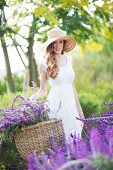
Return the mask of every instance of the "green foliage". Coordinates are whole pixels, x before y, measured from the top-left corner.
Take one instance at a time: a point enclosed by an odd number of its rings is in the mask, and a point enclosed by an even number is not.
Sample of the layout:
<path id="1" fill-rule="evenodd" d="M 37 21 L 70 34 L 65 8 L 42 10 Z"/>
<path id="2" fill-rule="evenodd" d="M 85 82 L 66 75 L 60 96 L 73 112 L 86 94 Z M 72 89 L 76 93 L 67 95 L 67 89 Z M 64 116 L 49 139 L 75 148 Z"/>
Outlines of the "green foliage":
<path id="1" fill-rule="evenodd" d="M 24 23 L 31 29 L 32 27 L 33 29 L 34 34 L 40 33 L 40 31 L 38 32 L 36 31 L 43 27 L 49 25 L 47 26 L 53 27 L 54 25 L 58 25 L 60 26 L 67 31 L 68 34 L 70 34 L 77 39 L 78 42 L 82 43 L 86 41 L 88 39 L 93 39 L 95 42 L 98 38 L 98 36 L 103 36 L 107 38 L 106 33 L 104 35 L 103 33 L 106 28 L 107 30 L 107 35 L 110 34 L 109 38 L 112 39 L 112 26 L 111 22 L 112 14 L 112 7 L 113 3 L 109 0 L 108 1 L 107 3 L 103 1 L 103 4 L 104 5 L 100 6 L 94 1 L 91 2 L 86 0 L 77 1 L 79 0 L 74 1 L 68 0 L 55 0 L 51 1 L 49 0 L 47 1 L 43 0 L 39 1 L 35 1 L 31 0 L 30 2 L 17 0 L 13 0 L 13 1 L 8 2 L 9 7 L 16 6 L 18 6 L 12 9 L 13 10 L 13 14 L 12 19 L 13 17 L 16 21 L 18 23 L 18 17 L 19 19 L 20 17 L 20 21 L 25 19 L 27 15 L 28 16 L 33 16 L 36 20 L 32 19 L 34 20 L 30 23 L 29 21 L 28 24 Z M 13 24 L 15 25 L 12 25 L 13 30 L 17 30 L 17 33 L 19 30 L 15 28 L 17 28 L 19 24 Z M 42 38 L 43 40 L 45 37 L 45 31 L 43 31 Z M 21 10 L 17 7 L 21 5 Z M 31 5 L 31 9 L 29 5 L 29 3 Z M 20 11 L 25 11 L 21 13 Z M 43 17 L 43 21 L 41 20 Z"/>
<path id="2" fill-rule="evenodd" d="M 5 164 L 3 164 L 5 163 L 0 161 L 0 170 L 7 170 L 7 168 Z"/>
<path id="3" fill-rule="evenodd" d="M 5 80 L 1 80 L 0 83 L 0 95 L 2 95 L 7 92 L 6 81 Z"/>
<path id="4" fill-rule="evenodd" d="M 112 170 L 113 168 L 113 159 L 110 159 L 108 156 L 100 154 L 95 154 L 94 153 L 93 158 L 91 161 L 91 165 L 95 168 L 99 170 Z"/>
<path id="5" fill-rule="evenodd" d="M 83 111 L 84 115 L 85 113 L 85 118 L 91 117 L 93 113 L 99 114 L 98 113 L 100 109 L 100 102 L 96 95 L 91 93 L 85 93 L 81 92 L 83 93 L 79 93 L 79 98 Z"/>
<path id="6" fill-rule="evenodd" d="M 101 111 L 105 112 L 109 109 L 107 107 L 103 106 L 102 102 L 111 103 L 113 102 L 113 80 L 112 76 L 113 74 L 112 59 L 113 61 L 112 43 L 107 41 L 107 42 L 103 41 L 104 47 L 101 52 L 91 52 L 89 47 L 83 57 L 81 55 L 81 58 L 76 58 L 74 61 L 74 66 L 76 75 L 75 86 L 77 90 L 80 101 L 81 104 L 86 117 L 91 117 L 92 113 L 98 115 L 100 110 Z M 113 109 L 111 106 L 110 110 L 111 109 Z"/>
<path id="7" fill-rule="evenodd" d="M 93 113 L 97 115 L 99 115 L 99 111 L 103 111 L 104 113 L 108 110 L 108 107 L 103 106 L 102 102 L 103 103 L 104 102 L 108 103 L 112 103 L 113 101 L 113 82 L 110 83 L 105 81 L 101 81 L 96 83 L 90 81 L 89 83 L 86 78 L 86 80 L 84 80 L 86 85 L 82 86 L 82 84 L 79 88 L 78 84 L 79 86 L 79 78 L 78 80 L 77 79 L 78 83 L 76 81 L 76 85 L 79 98 L 82 108 L 86 118 L 91 116 Z M 113 108 L 113 107 L 111 107 L 112 110 Z M 110 110 L 110 106 L 109 108 Z"/>
<path id="8" fill-rule="evenodd" d="M 43 5 L 38 5 L 38 7 L 34 9 L 34 13 L 35 17 L 42 17 L 43 14 L 43 17 L 47 20 L 45 21 L 49 22 L 50 25 L 53 26 L 56 24 L 56 25 L 59 24 L 58 20 L 54 12 L 49 10 L 49 8 L 47 6 Z"/>
<path id="9" fill-rule="evenodd" d="M 19 92 L 23 90 L 24 78 L 22 76 L 18 76 L 18 74 L 13 74 L 13 78 L 16 92 Z M 6 78 L 4 78 L 4 79 L 0 81 L 0 95 L 2 95 L 6 93 L 7 91 L 7 85 Z"/>
<path id="10" fill-rule="evenodd" d="M 11 33 L 13 32 L 11 28 L 6 25 L 5 26 L 0 28 L 0 38 L 4 39 L 4 35 L 8 35 L 7 36 Z"/>
<path id="11" fill-rule="evenodd" d="M 25 77 L 19 76 L 17 75 L 19 74 L 13 74 L 13 79 L 16 92 L 18 92 L 23 90 L 24 78 Z"/>
<path id="12" fill-rule="evenodd" d="M 12 102 L 14 98 L 16 95 L 20 95 L 23 96 L 24 99 L 28 99 L 33 93 L 31 88 L 30 87 L 26 87 L 26 90 L 25 87 L 23 92 L 20 91 L 15 93 L 6 93 L 2 95 L 0 95 L 0 107 L 4 109 L 9 108 L 12 106 Z M 43 98 L 41 99 L 43 99 L 47 98 L 45 97 Z M 38 88 L 35 90 L 38 91 Z M 16 104 L 13 106 L 16 107 Z M 18 100 L 16 103 L 18 104 Z M 20 103 L 20 100 L 19 101 Z"/>
<path id="13" fill-rule="evenodd" d="M 7 108 L 11 107 L 12 101 L 15 96 L 16 95 L 12 93 L 6 94 L 8 93 L 5 94 L 1 96 L 0 97 L 0 107 L 4 109 Z"/>
<path id="14" fill-rule="evenodd" d="M 5 5 L 6 7 L 6 1 L 5 0 L 1 0 L 0 3 L 0 9 L 2 9 Z"/>
<path id="15" fill-rule="evenodd" d="M 2 136 L 2 145 L 0 153 L 0 165 L 1 163 L 0 167 L 1 165 L 0 169 L 1 168 L 0 170 L 2 170 L 2 168 L 4 168 L 3 170 L 16 169 L 14 170 L 18 169 L 19 170 L 24 169 L 25 165 L 25 163 L 21 158 L 16 148 L 14 141 L 12 141 L 6 136 Z M 1 137 L 1 133 L 0 135 Z"/>

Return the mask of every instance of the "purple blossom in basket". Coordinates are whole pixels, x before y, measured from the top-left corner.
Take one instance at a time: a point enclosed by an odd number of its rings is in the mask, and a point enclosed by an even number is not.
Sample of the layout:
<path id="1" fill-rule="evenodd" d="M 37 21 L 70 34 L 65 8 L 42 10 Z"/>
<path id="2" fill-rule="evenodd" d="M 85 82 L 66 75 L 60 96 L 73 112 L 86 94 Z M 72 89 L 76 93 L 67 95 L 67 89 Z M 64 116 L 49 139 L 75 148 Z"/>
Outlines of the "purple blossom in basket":
<path id="1" fill-rule="evenodd" d="M 3 114 L 4 117 L 1 119 L 0 120 L 0 131 L 5 131 L 6 133 L 6 130 L 12 132 L 12 133 L 16 130 L 23 126 L 33 125 L 39 122 L 45 121 L 49 120 L 49 116 L 50 108 L 48 106 L 48 101 L 46 100 L 41 102 L 35 101 L 36 102 L 32 102 L 29 100 L 24 100 L 22 96 L 18 95 L 14 98 L 14 99 L 12 103 L 12 107 L 5 110 Z M 20 98 L 21 100 L 21 102 L 15 110 L 14 108 L 14 104 L 17 98 Z"/>

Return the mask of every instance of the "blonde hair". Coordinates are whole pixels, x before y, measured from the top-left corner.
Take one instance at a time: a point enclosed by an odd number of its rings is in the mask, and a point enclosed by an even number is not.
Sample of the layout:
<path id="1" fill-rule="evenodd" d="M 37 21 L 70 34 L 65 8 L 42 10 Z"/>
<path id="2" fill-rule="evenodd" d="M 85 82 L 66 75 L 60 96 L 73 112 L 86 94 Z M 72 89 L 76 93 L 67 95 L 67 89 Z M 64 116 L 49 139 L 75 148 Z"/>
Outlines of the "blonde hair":
<path id="1" fill-rule="evenodd" d="M 45 54 L 47 65 L 47 76 L 52 78 L 55 79 L 57 77 L 59 69 L 57 65 L 57 61 L 55 55 L 55 53 L 53 47 L 54 42 L 50 44 L 47 48 L 46 55 Z M 61 53 L 62 55 L 64 52 L 64 47 L 63 45 L 63 49 Z M 65 44 L 65 39 L 64 41 L 64 46 Z"/>

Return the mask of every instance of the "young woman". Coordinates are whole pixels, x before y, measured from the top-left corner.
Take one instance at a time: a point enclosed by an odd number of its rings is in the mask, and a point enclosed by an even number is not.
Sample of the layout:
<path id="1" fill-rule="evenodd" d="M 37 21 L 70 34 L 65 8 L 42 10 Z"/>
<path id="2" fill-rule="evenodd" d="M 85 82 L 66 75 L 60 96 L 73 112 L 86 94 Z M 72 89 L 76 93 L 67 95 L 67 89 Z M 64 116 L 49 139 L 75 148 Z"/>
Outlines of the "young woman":
<path id="1" fill-rule="evenodd" d="M 66 52 L 70 51 L 75 47 L 76 43 L 76 41 L 72 38 L 66 35 L 66 32 L 57 27 L 52 29 L 48 31 L 48 40 L 44 43 L 42 45 L 43 50 L 45 51 L 45 55 L 41 64 L 40 65 L 39 69 L 40 75 L 40 88 L 38 92 L 30 97 L 30 100 L 35 100 L 42 97 L 47 94 L 47 84 L 48 82 L 51 87 L 47 98 L 49 102 L 51 111 L 52 111 L 51 117 L 54 118 L 60 118 L 62 119 L 65 133 L 67 140 L 73 130 L 76 134 L 77 135 L 81 136 L 81 134 L 83 126 L 82 122 L 76 119 L 76 117 L 83 118 L 84 118 L 84 115 L 81 108 L 79 101 L 77 97 L 77 94 L 74 87 L 74 80 L 75 76 L 74 71 L 72 67 L 72 64 L 71 57 L 64 54 L 64 52 Z"/>

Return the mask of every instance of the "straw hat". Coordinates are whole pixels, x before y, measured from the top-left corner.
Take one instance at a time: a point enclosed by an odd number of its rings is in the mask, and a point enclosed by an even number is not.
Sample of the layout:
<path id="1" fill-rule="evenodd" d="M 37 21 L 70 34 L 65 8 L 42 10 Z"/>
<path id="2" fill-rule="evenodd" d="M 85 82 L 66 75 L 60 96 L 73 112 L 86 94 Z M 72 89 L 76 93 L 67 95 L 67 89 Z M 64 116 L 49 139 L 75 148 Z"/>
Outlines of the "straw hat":
<path id="1" fill-rule="evenodd" d="M 47 32 L 47 34 L 48 38 L 46 42 L 41 44 L 40 47 L 40 48 L 43 52 L 46 51 L 47 47 L 52 43 L 57 40 L 66 40 L 65 46 L 64 47 L 64 51 L 67 52 L 71 51 L 74 47 L 75 47 L 76 43 L 75 39 L 71 38 L 73 37 L 67 36 L 66 32 L 59 28 L 60 27 L 56 27 L 52 29 Z"/>

